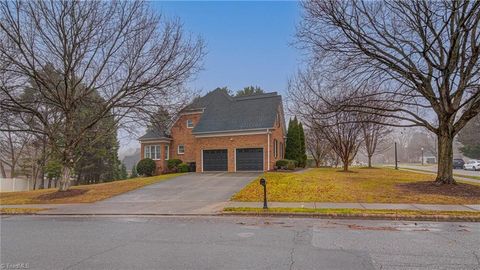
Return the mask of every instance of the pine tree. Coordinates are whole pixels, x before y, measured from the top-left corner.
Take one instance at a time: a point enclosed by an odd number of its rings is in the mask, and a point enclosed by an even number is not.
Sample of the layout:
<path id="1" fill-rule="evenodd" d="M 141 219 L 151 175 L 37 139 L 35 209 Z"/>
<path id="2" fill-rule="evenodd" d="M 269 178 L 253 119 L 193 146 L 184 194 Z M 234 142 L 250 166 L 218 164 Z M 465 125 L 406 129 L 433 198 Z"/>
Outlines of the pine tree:
<path id="1" fill-rule="evenodd" d="M 123 162 L 120 167 L 119 178 L 119 179 L 123 180 L 128 178 L 128 175 L 125 164 Z"/>
<path id="2" fill-rule="evenodd" d="M 306 165 L 307 157 L 306 152 L 305 135 L 302 123 L 299 122 L 298 127 L 300 141 L 300 145 L 298 154 L 299 158 L 298 162 L 300 167 L 305 167 Z"/>
<path id="3" fill-rule="evenodd" d="M 138 177 L 138 174 L 135 163 L 132 168 L 130 178 L 134 178 Z"/>
<path id="4" fill-rule="evenodd" d="M 294 155 L 294 138 L 293 134 L 294 132 L 293 121 L 291 118 L 289 121 L 287 133 L 287 139 L 285 149 L 285 158 L 288 159 L 292 159 L 293 161 Z"/>
<path id="5" fill-rule="evenodd" d="M 287 135 L 286 154 L 286 158 L 292 160 L 296 160 L 294 161 L 300 162 L 300 149 L 301 145 L 300 138 L 300 134 L 299 130 L 298 121 L 296 117 L 293 118 L 295 119 L 291 120 L 290 119 Z"/>

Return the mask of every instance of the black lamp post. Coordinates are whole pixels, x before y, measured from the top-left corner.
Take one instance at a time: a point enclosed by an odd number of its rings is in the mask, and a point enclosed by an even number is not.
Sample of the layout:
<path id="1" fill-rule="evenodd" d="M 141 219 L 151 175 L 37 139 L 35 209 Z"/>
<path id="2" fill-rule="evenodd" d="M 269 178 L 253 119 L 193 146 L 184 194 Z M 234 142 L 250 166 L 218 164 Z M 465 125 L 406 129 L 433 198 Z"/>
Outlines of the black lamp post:
<path id="1" fill-rule="evenodd" d="M 268 209 L 267 202 L 267 197 L 266 184 L 266 180 L 263 178 L 261 178 L 260 181 L 260 185 L 262 185 L 264 189 L 264 200 L 263 209 Z"/>
<path id="2" fill-rule="evenodd" d="M 424 149 L 422 146 L 421 151 L 421 155 L 422 153 L 421 158 L 421 164 L 423 167 L 424 163 Z"/>
<path id="3" fill-rule="evenodd" d="M 397 150 L 397 144 L 395 141 L 394 145 L 395 153 L 395 169 L 398 170 L 398 165 Z"/>

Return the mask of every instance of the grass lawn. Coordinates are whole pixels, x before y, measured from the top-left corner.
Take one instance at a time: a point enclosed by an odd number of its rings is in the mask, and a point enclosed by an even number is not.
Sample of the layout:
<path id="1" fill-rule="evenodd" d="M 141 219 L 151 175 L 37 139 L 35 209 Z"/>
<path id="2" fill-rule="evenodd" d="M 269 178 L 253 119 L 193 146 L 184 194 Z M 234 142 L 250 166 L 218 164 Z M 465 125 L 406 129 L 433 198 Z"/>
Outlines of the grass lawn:
<path id="1" fill-rule="evenodd" d="M 78 203 L 89 203 L 109 198 L 113 196 L 151 184 L 169 179 L 181 174 L 167 174 L 157 176 L 138 178 L 98 184 L 75 186 L 71 187 L 67 192 L 58 192 L 58 189 L 48 189 L 20 192 L 0 192 L 0 205 L 25 204 L 55 204 Z"/>
<path id="2" fill-rule="evenodd" d="M 393 217 L 402 218 L 406 217 L 411 218 L 430 217 L 449 218 L 456 217 L 480 219 L 480 212 L 464 211 L 427 211 L 405 210 L 383 210 L 361 209 L 327 209 L 329 208 L 321 209 L 297 208 L 269 208 L 267 211 L 261 208 L 234 207 L 230 208 L 225 208 L 224 213 L 256 213 L 261 214 L 270 213 L 274 214 L 279 213 L 287 214 L 291 213 L 316 214 L 330 216 L 348 216 L 381 217 Z"/>
<path id="3" fill-rule="evenodd" d="M 384 168 L 356 168 L 349 172 L 342 172 L 335 168 L 319 168 L 300 173 L 290 173 L 268 172 L 263 175 L 267 181 L 267 196 L 270 201 L 281 202 L 342 202 L 387 203 L 413 203 L 436 204 L 480 204 L 480 185 L 476 184 L 459 183 L 451 186 L 445 185 L 438 187 L 433 185 L 434 175 Z M 261 201 L 263 197 L 263 190 L 257 178 L 231 198 L 235 201 Z"/>

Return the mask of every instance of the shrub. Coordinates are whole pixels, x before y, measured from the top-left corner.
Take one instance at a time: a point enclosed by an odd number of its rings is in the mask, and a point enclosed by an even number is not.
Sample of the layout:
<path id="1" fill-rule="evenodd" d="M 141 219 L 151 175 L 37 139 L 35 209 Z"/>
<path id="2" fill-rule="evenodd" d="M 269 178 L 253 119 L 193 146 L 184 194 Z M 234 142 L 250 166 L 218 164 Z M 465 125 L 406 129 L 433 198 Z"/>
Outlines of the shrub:
<path id="1" fill-rule="evenodd" d="M 149 158 L 146 158 L 139 161 L 136 168 L 137 169 L 137 173 L 141 175 L 150 176 L 154 175 L 156 170 L 156 162 Z"/>
<path id="2" fill-rule="evenodd" d="M 178 165 L 177 173 L 178 172 L 182 173 L 186 172 L 189 172 L 189 168 L 188 164 L 184 163 L 182 163 Z"/>
<path id="3" fill-rule="evenodd" d="M 287 166 L 289 162 L 289 160 L 285 159 L 280 160 L 276 161 L 276 164 L 275 164 L 278 168 L 282 168 Z"/>
<path id="4" fill-rule="evenodd" d="M 294 170 L 296 167 L 296 162 L 290 162 L 287 164 L 287 168 L 286 169 L 290 170 Z"/>
<path id="5" fill-rule="evenodd" d="M 297 161 L 293 160 L 285 159 L 281 159 L 283 160 L 278 160 L 276 163 L 277 168 L 282 169 L 294 170 L 297 167 L 298 163 Z"/>
<path id="6" fill-rule="evenodd" d="M 178 169 L 178 167 L 181 163 L 182 165 L 182 160 L 178 159 L 169 159 L 167 162 L 167 167 L 169 170 L 170 171 L 177 171 Z"/>

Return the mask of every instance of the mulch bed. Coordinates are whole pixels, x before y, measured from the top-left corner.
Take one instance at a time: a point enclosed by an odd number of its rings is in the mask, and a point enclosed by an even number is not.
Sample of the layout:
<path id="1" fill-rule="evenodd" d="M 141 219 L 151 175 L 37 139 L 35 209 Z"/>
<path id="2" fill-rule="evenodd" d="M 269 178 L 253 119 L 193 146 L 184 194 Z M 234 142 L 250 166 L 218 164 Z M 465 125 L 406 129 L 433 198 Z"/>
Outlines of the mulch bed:
<path id="1" fill-rule="evenodd" d="M 415 182 L 400 184 L 397 185 L 398 187 L 407 191 L 422 194 L 440 195 L 451 196 L 456 196 L 466 198 L 480 198 L 480 186 L 462 183 L 458 183 L 454 185 L 445 185 L 435 186 L 434 182 L 428 181 L 418 181 L 420 182 Z"/>
<path id="2" fill-rule="evenodd" d="M 87 192 L 89 190 L 81 189 L 70 189 L 66 191 L 58 191 L 51 193 L 41 195 L 37 197 L 37 199 L 42 200 L 48 200 L 59 199 L 68 197 L 72 197 L 81 195 Z"/>

